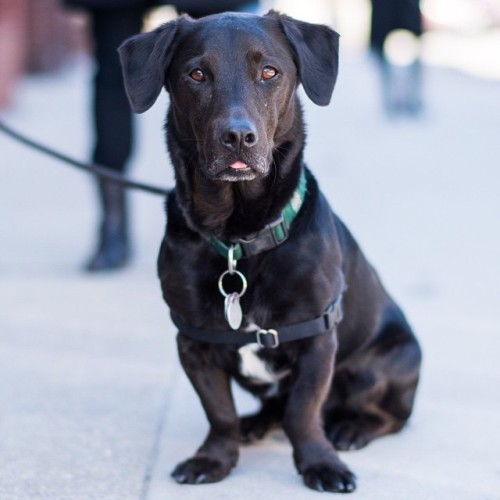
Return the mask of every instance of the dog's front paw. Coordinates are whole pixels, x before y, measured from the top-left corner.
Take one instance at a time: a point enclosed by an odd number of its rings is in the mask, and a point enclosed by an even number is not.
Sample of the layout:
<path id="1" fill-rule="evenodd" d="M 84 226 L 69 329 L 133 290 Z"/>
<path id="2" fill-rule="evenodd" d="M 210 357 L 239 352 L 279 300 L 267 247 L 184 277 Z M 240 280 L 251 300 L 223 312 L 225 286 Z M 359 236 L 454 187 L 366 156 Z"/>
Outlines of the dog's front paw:
<path id="1" fill-rule="evenodd" d="M 177 466 L 172 473 L 172 477 L 179 483 L 184 484 L 196 484 L 211 483 L 219 481 L 225 478 L 228 474 L 231 468 L 225 465 L 217 459 L 205 457 L 194 457 L 177 465 Z"/>
<path id="2" fill-rule="evenodd" d="M 302 473 L 304 484 L 310 488 L 321 492 L 326 491 L 330 492 L 349 493 L 355 490 L 356 486 L 355 477 L 346 467 L 341 464 L 338 467 L 323 463 L 307 467 Z"/>

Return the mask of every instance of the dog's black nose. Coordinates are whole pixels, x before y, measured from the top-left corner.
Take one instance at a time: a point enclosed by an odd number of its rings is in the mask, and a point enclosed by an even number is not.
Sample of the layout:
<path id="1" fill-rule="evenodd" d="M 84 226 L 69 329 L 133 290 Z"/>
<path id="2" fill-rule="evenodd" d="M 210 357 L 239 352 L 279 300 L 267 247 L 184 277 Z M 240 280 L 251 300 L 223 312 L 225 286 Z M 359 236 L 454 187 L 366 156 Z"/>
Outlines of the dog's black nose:
<path id="1" fill-rule="evenodd" d="M 244 149 L 252 147 L 257 144 L 258 140 L 257 132 L 254 126 L 249 122 L 245 120 L 231 121 L 223 132 L 221 138 L 221 142 L 223 146 L 232 151 L 240 151 Z"/>

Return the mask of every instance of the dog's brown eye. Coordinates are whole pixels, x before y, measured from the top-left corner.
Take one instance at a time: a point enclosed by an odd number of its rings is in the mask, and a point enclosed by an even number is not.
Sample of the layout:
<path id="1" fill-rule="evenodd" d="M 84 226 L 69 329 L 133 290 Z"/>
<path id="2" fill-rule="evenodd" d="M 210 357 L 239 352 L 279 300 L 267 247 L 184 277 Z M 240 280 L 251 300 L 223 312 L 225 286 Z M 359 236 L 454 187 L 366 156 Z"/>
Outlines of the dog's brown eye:
<path id="1" fill-rule="evenodd" d="M 263 68 L 261 75 L 263 80 L 269 80 L 273 78 L 277 75 L 277 70 L 274 68 L 270 66 L 267 66 Z"/>
<path id="2" fill-rule="evenodd" d="M 200 69 L 195 69 L 190 73 L 190 77 L 194 80 L 198 82 L 202 82 L 205 81 L 205 76 L 202 70 Z"/>

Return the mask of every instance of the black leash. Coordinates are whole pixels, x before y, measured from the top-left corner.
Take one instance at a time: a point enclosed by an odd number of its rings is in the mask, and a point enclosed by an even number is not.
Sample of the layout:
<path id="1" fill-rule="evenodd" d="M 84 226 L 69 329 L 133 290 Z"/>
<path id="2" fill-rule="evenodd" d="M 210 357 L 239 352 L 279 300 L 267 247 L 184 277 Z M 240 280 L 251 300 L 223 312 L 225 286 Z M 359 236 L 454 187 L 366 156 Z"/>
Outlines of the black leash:
<path id="1" fill-rule="evenodd" d="M 76 160 L 64 154 L 31 139 L 13 129 L 0 120 L 0 130 L 13 139 L 29 147 L 67 164 L 79 169 L 100 177 L 111 180 L 127 188 L 132 188 L 141 190 L 153 194 L 165 196 L 169 194 L 171 190 L 132 180 L 124 177 L 113 169 L 98 164 L 84 163 Z"/>

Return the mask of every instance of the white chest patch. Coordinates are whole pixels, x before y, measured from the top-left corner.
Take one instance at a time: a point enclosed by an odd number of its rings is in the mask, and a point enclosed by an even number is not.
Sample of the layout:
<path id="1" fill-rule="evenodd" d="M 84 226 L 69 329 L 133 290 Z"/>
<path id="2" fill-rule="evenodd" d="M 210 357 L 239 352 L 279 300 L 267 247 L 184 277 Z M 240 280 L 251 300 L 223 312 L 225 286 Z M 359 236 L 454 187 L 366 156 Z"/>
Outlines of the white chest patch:
<path id="1" fill-rule="evenodd" d="M 241 362 L 240 367 L 240 371 L 243 376 L 253 379 L 258 383 L 267 384 L 274 384 L 278 382 L 279 378 L 269 367 L 267 363 L 258 357 L 257 353 L 261 347 L 255 342 L 254 344 L 249 344 L 242 347 L 238 350 Z"/>

